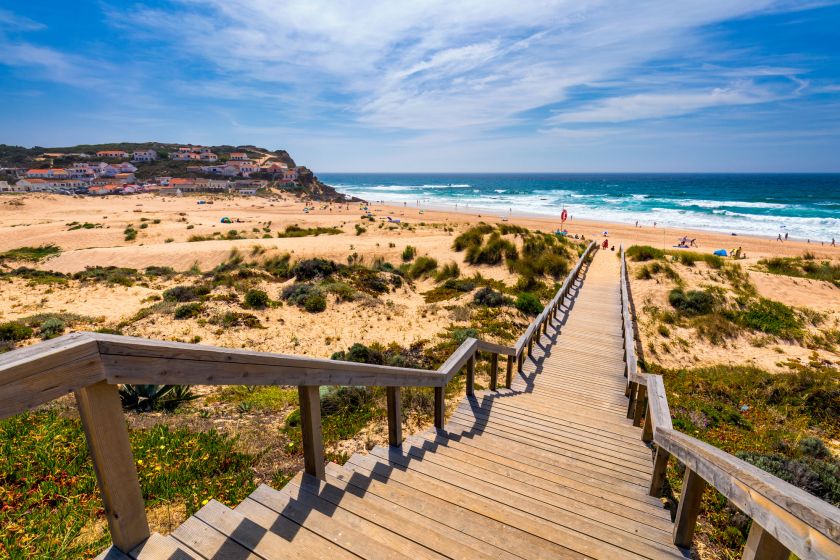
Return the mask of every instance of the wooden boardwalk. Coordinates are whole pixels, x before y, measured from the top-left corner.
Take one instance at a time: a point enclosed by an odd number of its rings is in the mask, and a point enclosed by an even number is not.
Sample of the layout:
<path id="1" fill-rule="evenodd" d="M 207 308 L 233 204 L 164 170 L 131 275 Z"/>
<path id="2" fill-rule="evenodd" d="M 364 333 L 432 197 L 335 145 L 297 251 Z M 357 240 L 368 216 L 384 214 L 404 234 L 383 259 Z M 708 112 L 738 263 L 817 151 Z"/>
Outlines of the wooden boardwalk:
<path id="1" fill-rule="evenodd" d="M 483 558 L 686 558 L 673 543 L 671 515 L 658 500 L 647 495 L 652 472 L 651 451 L 640 439 L 641 430 L 627 420 L 618 260 L 614 253 L 599 251 L 566 300 L 554 325 L 541 337 L 509 390 L 479 392 L 464 399 L 450 416 L 444 430 L 431 430 L 407 438 L 401 447 L 376 447 L 366 455 L 356 454 L 344 465 L 328 464 L 324 481 L 301 473 L 280 491 L 263 485 L 233 510 L 213 500 L 166 538 L 156 534 L 130 555 L 135 558 L 257 559 L 292 558 L 468 559 Z M 109 558 L 125 558 L 112 549 Z"/>

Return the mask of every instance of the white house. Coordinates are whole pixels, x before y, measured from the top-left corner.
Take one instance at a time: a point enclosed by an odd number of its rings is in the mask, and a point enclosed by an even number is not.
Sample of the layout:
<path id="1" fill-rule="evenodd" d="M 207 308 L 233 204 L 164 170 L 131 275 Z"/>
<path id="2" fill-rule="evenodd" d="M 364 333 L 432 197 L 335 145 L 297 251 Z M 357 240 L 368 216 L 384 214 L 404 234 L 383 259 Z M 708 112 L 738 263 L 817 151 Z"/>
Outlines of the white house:
<path id="1" fill-rule="evenodd" d="M 248 155 L 245 153 L 236 152 L 230 154 L 229 159 L 232 161 L 248 161 L 249 159 Z"/>
<path id="2" fill-rule="evenodd" d="M 210 151 L 206 151 L 202 150 L 200 157 L 201 161 L 214 162 L 218 161 L 218 156 Z"/>
<path id="3" fill-rule="evenodd" d="M 132 162 L 149 162 L 154 161 L 158 159 L 158 155 L 156 151 L 151 149 L 149 150 L 144 150 L 136 151 L 132 153 Z"/>

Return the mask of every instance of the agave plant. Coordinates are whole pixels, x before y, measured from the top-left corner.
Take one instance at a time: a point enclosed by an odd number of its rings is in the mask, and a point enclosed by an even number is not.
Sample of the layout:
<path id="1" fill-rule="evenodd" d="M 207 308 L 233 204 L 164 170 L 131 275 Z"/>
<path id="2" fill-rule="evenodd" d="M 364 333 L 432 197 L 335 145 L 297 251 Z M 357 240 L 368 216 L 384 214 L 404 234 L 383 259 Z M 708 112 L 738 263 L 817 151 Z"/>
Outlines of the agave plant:
<path id="1" fill-rule="evenodd" d="M 126 384 L 120 386 L 119 391 L 123 408 L 140 411 L 163 410 L 172 411 L 180 405 L 198 397 L 191 392 L 190 386 L 174 385 L 134 385 Z"/>

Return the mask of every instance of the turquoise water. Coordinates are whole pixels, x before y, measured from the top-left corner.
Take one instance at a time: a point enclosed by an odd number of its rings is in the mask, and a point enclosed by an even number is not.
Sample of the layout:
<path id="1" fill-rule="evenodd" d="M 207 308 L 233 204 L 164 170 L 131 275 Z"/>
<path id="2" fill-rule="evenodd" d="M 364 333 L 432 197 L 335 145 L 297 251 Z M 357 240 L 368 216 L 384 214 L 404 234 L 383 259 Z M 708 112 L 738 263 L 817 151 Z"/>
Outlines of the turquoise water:
<path id="1" fill-rule="evenodd" d="M 342 192 L 371 201 L 384 201 L 408 206 L 479 211 L 494 215 L 521 214 L 558 216 L 564 206 L 572 217 L 632 224 L 652 225 L 654 221 L 665 227 L 679 227 L 770 236 L 787 233 L 795 239 L 829 240 L 833 237 L 840 239 L 840 174 L 386 174 L 328 173 L 318 175 L 321 180 Z"/>

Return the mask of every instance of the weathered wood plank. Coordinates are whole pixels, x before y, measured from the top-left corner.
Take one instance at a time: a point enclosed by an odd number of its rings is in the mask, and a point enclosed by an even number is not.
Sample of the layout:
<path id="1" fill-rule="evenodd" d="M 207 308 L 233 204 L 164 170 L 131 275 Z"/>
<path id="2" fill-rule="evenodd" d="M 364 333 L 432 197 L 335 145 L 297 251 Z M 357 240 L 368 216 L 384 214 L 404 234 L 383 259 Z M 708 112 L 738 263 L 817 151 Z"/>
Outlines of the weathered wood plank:
<path id="1" fill-rule="evenodd" d="M 324 475 L 324 453 L 321 420 L 319 386 L 298 386 L 302 437 L 304 456 L 304 471 L 311 475 L 322 479 Z"/>
<path id="2" fill-rule="evenodd" d="M 402 427 L 402 411 L 400 387 L 386 387 L 386 393 L 389 439 L 390 445 L 399 445 L 403 442 Z"/>
<path id="3" fill-rule="evenodd" d="M 742 556 L 742 560 L 788 560 L 790 553 L 782 544 L 755 522 L 753 522 Z"/>
<path id="4" fill-rule="evenodd" d="M 687 468 L 683 479 L 681 495 L 674 524 L 673 537 L 674 544 L 680 547 L 687 548 L 691 547 L 703 493 L 707 485 L 705 480 L 692 470 Z"/>
<path id="5" fill-rule="evenodd" d="M 117 387 L 101 381 L 76 391 L 76 399 L 106 516 L 113 544 L 118 549 L 127 553 L 148 539 L 150 535 L 137 473 L 130 445 Z"/>

